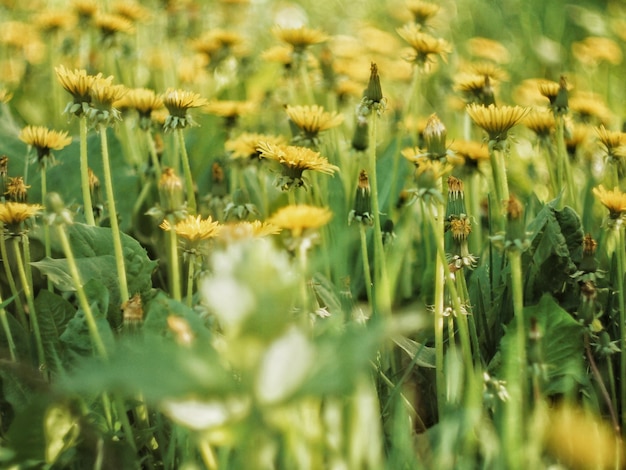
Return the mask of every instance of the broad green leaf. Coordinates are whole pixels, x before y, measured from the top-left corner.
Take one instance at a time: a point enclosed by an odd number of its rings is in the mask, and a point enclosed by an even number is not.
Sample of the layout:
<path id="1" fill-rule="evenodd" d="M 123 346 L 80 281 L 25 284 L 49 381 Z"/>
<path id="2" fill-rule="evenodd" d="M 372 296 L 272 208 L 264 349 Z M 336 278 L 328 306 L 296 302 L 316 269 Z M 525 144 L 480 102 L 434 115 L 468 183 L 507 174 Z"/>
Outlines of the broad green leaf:
<path id="1" fill-rule="evenodd" d="M 548 395 L 565 394 L 574 391 L 577 386 L 586 385 L 588 381 L 583 364 L 584 349 L 583 338 L 584 328 L 572 318 L 570 314 L 561 308 L 550 295 L 546 294 L 541 299 L 538 304 L 524 308 L 524 315 L 526 332 L 530 331 L 531 319 L 535 318 L 540 335 L 540 349 L 542 358 L 542 365 L 546 374 L 547 380 L 543 387 L 543 392 Z M 508 327 L 505 335 L 502 339 L 501 347 L 504 358 L 509 354 L 517 354 L 515 337 L 517 329 L 515 320 Z M 527 349 L 530 343 L 527 339 Z"/>
<path id="2" fill-rule="evenodd" d="M 121 300 L 119 290 L 119 281 L 113 247 L 113 241 L 111 229 L 107 227 L 94 227 L 78 223 L 68 226 L 68 233 L 73 252 L 83 283 L 95 278 L 107 288 L 111 296 L 108 308 L 108 318 L 115 324 L 119 324 L 121 320 L 120 308 Z M 158 263 L 149 259 L 145 250 L 136 240 L 129 236 L 122 234 L 122 243 L 128 288 L 131 295 L 137 293 L 144 294 L 152 288 L 152 273 Z M 67 291 L 75 290 L 65 258 L 45 258 L 31 264 L 48 276 L 58 290 Z M 56 249 L 60 251 L 57 240 Z"/>
<path id="3" fill-rule="evenodd" d="M 569 206 L 561 210 L 557 210 L 554 202 L 546 204 L 529 225 L 531 247 L 525 255 L 524 263 L 527 267 L 525 271 L 525 298 L 529 301 L 537 301 L 543 293 L 560 293 L 565 285 L 571 282 L 570 275 L 577 271 L 575 261 L 579 261 L 582 251 L 582 241 L 583 235 L 579 217 Z"/>
<path id="4" fill-rule="evenodd" d="M 35 307 L 38 315 L 39 325 L 48 367 L 55 371 L 57 359 L 62 355 L 62 349 L 60 338 L 68 323 L 77 310 L 64 298 L 45 289 L 42 289 L 35 300 Z"/>
<path id="5" fill-rule="evenodd" d="M 224 368 L 217 353 L 206 343 L 199 343 L 195 349 L 179 345 L 173 341 L 152 336 L 143 338 L 139 336 L 120 341 L 107 362 L 87 357 L 78 362 L 73 372 L 58 384 L 59 389 L 64 393 L 97 394 L 107 391 L 119 393 L 123 396 L 134 397 L 140 394 L 150 403 L 157 403 L 162 400 L 185 398 L 192 396 L 199 398 L 220 397 L 238 388 L 232 373 Z"/>
<path id="6" fill-rule="evenodd" d="M 210 331 L 197 313 L 183 303 L 170 298 L 160 290 L 158 294 L 144 305 L 144 313 L 145 317 L 142 330 L 146 335 L 162 336 L 171 333 L 167 323 L 167 318 L 171 315 L 182 317 L 188 324 L 191 332 L 197 340 L 205 342 L 210 341 Z"/>
<path id="7" fill-rule="evenodd" d="M 77 357 L 84 356 L 91 356 L 93 353 L 93 343 L 85 317 L 85 312 L 80 308 L 73 317 L 67 324 L 66 328 L 60 339 L 66 349 Z M 110 349 L 114 341 L 110 325 L 104 314 L 108 305 L 109 292 L 105 286 L 92 278 L 84 287 L 100 335 L 106 347 Z"/>

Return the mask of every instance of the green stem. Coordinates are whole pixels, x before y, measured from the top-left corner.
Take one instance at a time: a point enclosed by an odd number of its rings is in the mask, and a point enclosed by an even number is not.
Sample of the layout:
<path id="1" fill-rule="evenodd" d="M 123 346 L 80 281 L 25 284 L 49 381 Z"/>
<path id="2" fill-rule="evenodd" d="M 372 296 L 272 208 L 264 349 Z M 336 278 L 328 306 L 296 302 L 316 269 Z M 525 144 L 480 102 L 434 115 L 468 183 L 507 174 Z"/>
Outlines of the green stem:
<path id="1" fill-rule="evenodd" d="M 372 287 L 372 282 L 368 252 L 367 245 L 366 233 L 365 224 L 359 223 L 360 227 L 360 231 L 361 249 L 365 283 L 367 298 L 371 308 L 373 308 Z"/>
<path id="2" fill-rule="evenodd" d="M 495 149 L 497 144 L 495 141 L 489 141 L 489 152 L 497 199 L 499 220 L 501 221 L 501 229 L 504 225 L 503 210 L 503 203 L 509 200 L 509 190 L 506 172 L 506 166 L 503 151 Z"/>
<path id="3" fill-rule="evenodd" d="M 79 121 L 80 123 L 80 165 L 81 187 L 83 198 L 83 203 L 86 222 L 88 225 L 95 226 L 95 222 L 89 182 L 89 172 L 87 146 L 87 120 L 86 116 L 81 116 Z"/>
<path id="4" fill-rule="evenodd" d="M 176 130 L 184 174 L 187 197 L 187 206 L 190 215 L 195 215 L 197 207 L 196 203 L 194 185 L 190 165 L 189 159 L 185 144 L 183 132 L 183 128 L 179 128 Z"/>
<path id="5" fill-rule="evenodd" d="M 0 322 L 4 331 L 7 340 L 11 361 L 16 362 L 17 357 L 15 344 L 13 338 L 8 321 L 7 313 L 4 307 L 0 307 Z M 0 296 L 0 305 L 3 301 Z"/>
<path id="6" fill-rule="evenodd" d="M 525 468 L 521 446 L 524 441 L 525 427 L 524 415 L 525 411 L 526 370 L 527 366 L 526 353 L 526 334 L 524 316 L 523 288 L 521 258 L 521 251 L 512 248 L 508 253 L 511 276 L 511 286 L 513 301 L 513 307 L 516 325 L 515 348 L 509 349 L 509 357 L 505 359 L 507 366 L 507 382 L 509 386 L 509 393 L 511 398 L 507 404 L 505 432 L 505 444 L 509 452 L 508 458 L 509 468 Z"/>
<path id="7" fill-rule="evenodd" d="M 133 429 L 131 425 L 127 414 L 125 405 L 123 400 L 119 395 L 115 395 L 113 398 L 117 411 L 117 417 L 121 424 L 123 430 L 126 436 L 126 440 L 132 449 L 135 453 L 137 450 L 134 437 Z"/>
<path id="8" fill-rule="evenodd" d="M 2 257 L 4 270 L 8 281 L 12 297 L 15 299 L 16 308 L 19 320 L 22 326 L 26 330 L 28 330 L 28 322 L 26 317 L 22 300 L 19 294 L 11 266 L 10 266 L 6 244 L 5 234 L 4 229 L 0 238 L 0 254 Z"/>
<path id="9" fill-rule="evenodd" d="M 169 252 L 170 256 L 170 261 L 169 265 L 170 269 L 170 288 L 171 294 L 174 299 L 179 301 L 182 299 L 179 263 L 178 248 L 178 241 L 176 232 L 174 228 L 175 222 L 174 217 L 170 216 L 170 223 L 172 226 L 168 232 L 169 236 L 170 248 Z"/>
<path id="10" fill-rule="evenodd" d="M 306 50 L 300 54 L 298 62 L 301 85 L 302 95 L 303 100 L 305 105 L 313 105 L 315 102 L 310 80 L 309 75 L 307 63 L 307 55 Z"/>
<path id="11" fill-rule="evenodd" d="M 368 158 L 369 171 L 368 171 L 371 193 L 372 210 L 374 222 L 374 231 L 373 235 L 374 245 L 374 294 L 375 304 L 372 306 L 376 312 L 386 316 L 391 314 L 391 302 L 389 285 L 383 244 L 382 239 L 382 230 L 381 226 L 376 165 L 377 119 L 376 111 L 373 111 L 370 117 L 369 126 L 369 135 Z"/>
<path id="12" fill-rule="evenodd" d="M 576 191 L 574 185 L 570 162 L 566 147 L 564 133 L 565 122 L 563 116 L 558 116 L 556 119 L 556 141 L 559 167 L 561 168 L 559 185 L 560 183 L 561 187 L 564 183 L 567 187 L 567 194 L 570 205 L 576 210 L 578 209 L 578 202 L 576 196 Z"/>
<path id="13" fill-rule="evenodd" d="M 434 310 L 434 323 L 436 363 L 436 379 L 437 401 L 439 420 L 443 419 L 446 399 L 446 380 L 444 368 L 444 346 L 443 342 L 444 338 L 444 297 L 445 275 L 444 267 L 445 263 L 439 254 L 444 253 L 444 206 L 443 202 L 438 202 L 436 206 L 436 213 L 431 213 L 430 220 L 432 227 L 436 249 L 435 273 Z M 441 189 L 441 181 L 438 188 Z"/>
<path id="14" fill-rule="evenodd" d="M 99 356 L 106 359 L 108 356 L 104 343 L 99 333 L 94 315 L 83 287 L 82 281 L 70 243 L 69 239 L 62 225 L 57 225 L 57 231 L 67 263 L 79 303 L 80 307 L 84 311 L 85 318 L 94 348 Z"/>
<path id="15" fill-rule="evenodd" d="M 33 332 L 35 337 L 38 365 L 41 371 L 44 371 L 45 361 L 45 354 L 37 314 L 34 303 L 34 296 L 31 282 L 29 282 L 29 277 L 26 271 L 21 251 L 20 243 L 18 238 L 14 236 L 13 241 L 18 272 L 27 302 Z M 23 243 L 21 247 L 25 250 L 29 249 L 28 247 L 28 243 Z M 23 240 L 28 239 L 24 235 Z"/>
<path id="16" fill-rule="evenodd" d="M 160 176 L 162 172 L 161 167 L 156 149 L 156 147 L 153 136 L 148 129 L 145 134 L 151 160 L 157 181 Z"/>
<path id="17" fill-rule="evenodd" d="M 45 223 L 43 227 L 44 235 L 44 245 L 45 255 L 47 258 L 51 258 L 51 250 L 50 233 L 49 226 Z M 44 165 L 41 169 L 41 199 L 44 203 L 46 201 L 47 189 L 47 169 Z M 51 293 L 53 290 L 53 284 L 50 278 L 47 276 L 47 288 Z"/>
<path id="18" fill-rule="evenodd" d="M 120 295 L 120 300 L 122 304 L 130 299 L 128 290 L 121 236 L 116 210 L 111 171 L 106 130 L 106 126 L 100 126 L 101 146 L 103 165 L 105 185 L 109 215 L 113 241 L 114 252 L 119 283 Z"/>
<path id="19" fill-rule="evenodd" d="M 190 309 L 192 306 L 193 293 L 194 281 L 195 269 L 196 255 L 193 253 L 189 253 L 189 261 L 187 281 L 187 305 Z"/>
<path id="20" fill-rule="evenodd" d="M 615 287 L 618 293 L 619 307 L 619 327 L 620 339 L 619 343 L 621 352 L 620 357 L 620 401 L 623 411 L 626 404 L 626 322 L 626 313 L 624 287 L 624 281 L 625 269 L 624 264 L 625 248 L 624 232 L 620 226 L 615 227 L 618 242 L 616 247 L 617 255 L 617 284 Z M 622 429 L 626 429 L 626 413 L 621 412 L 621 425 Z"/>

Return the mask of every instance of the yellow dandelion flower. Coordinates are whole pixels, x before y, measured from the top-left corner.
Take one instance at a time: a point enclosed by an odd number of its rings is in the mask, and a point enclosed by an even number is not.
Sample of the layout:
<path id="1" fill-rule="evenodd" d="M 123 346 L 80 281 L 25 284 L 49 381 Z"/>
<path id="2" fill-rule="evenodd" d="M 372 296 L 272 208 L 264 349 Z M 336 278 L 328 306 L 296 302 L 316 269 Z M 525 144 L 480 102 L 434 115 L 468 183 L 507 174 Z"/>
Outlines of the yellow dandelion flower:
<path id="1" fill-rule="evenodd" d="M 115 121 L 121 119 L 121 114 L 119 110 L 113 106 L 117 102 L 128 92 L 124 85 L 112 85 L 112 77 L 107 78 L 100 78 L 93 81 L 90 91 L 91 100 L 87 114 L 88 118 L 95 124 L 108 125 Z"/>
<path id="2" fill-rule="evenodd" d="M 329 175 L 333 175 L 339 168 L 331 163 L 317 152 L 305 147 L 273 145 L 267 142 L 260 142 L 258 148 L 261 157 L 270 159 L 279 162 L 283 170 L 282 176 L 277 179 L 276 184 L 281 190 L 288 190 L 295 187 L 307 186 L 307 182 L 302 175 L 305 170 L 315 171 Z"/>
<path id="3" fill-rule="evenodd" d="M 109 38 L 118 33 L 124 33 L 129 34 L 134 32 L 134 28 L 133 24 L 130 20 L 123 16 L 115 14 L 97 13 L 94 20 L 95 25 L 100 31 L 104 38 Z"/>
<path id="4" fill-rule="evenodd" d="M 258 147 L 261 142 L 265 142 L 272 145 L 281 146 L 287 145 L 286 139 L 284 137 L 257 133 L 244 133 L 233 139 L 230 139 L 225 142 L 225 149 L 229 152 L 232 159 L 242 159 L 259 158 L 260 154 Z"/>
<path id="5" fill-rule="evenodd" d="M 482 162 L 488 162 L 490 158 L 487 146 L 483 143 L 474 141 L 462 140 L 455 140 L 451 143 L 450 148 L 454 153 L 457 156 L 464 159 L 464 166 L 474 169 Z"/>
<path id="6" fill-rule="evenodd" d="M 207 104 L 207 100 L 203 98 L 198 94 L 191 91 L 175 89 L 169 88 L 162 96 L 163 102 L 170 114 L 164 125 L 165 129 L 170 129 L 183 128 L 194 124 L 188 112 L 190 109 L 202 107 Z"/>
<path id="7" fill-rule="evenodd" d="M 480 76 L 488 77 L 493 82 L 500 82 L 509 81 L 509 74 L 499 66 L 491 62 L 479 61 L 477 62 L 471 62 L 463 66 L 463 69 L 467 71 L 467 73 Z"/>
<path id="8" fill-rule="evenodd" d="M 52 33 L 63 30 L 69 30 L 74 26 L 76 19 L 72 14 L 66 11 L 43 11 L 35 16 L 34 23 L 43 33 Z"/>
<path id="9" fill-rule="evenodd" d="M 565 140 L 566 147 L 569 154 L 573 156 L 577 154 L 577 150 L 582 147 L 588 142 L 591 131 L 588 126 L 574 123 L 573 125 L 569 127 L 569 132 L 566 133 Z"/>
<path id="10" fill-rule="evenodd" d="M 74 10 L 82 21 L 88 20 L 94 17 L 98 10 L 98 2 L 95 0 L 73 0 L 72 3 L 73 10 Z"/>
<path id="11" fill-rule="evenodd" d="M 489 60 L 499 64 L 508 63 L 510 60 L 510 55 L 508 49 L 501 43 L 495 40 L 483 37 L 473 37 L 468 40 L 466 44 L 469 53 L 473 56 Z"/>
<path id="12" fill-rule="evenodd" d="M 56 75 L 63 88 L 72 95 L 73 101 L 68 104 L 63 112 L 80 116 L 87 112 L 88 104 L 91 103 L 91 88 L 95 81 L 102 80 L 107 80 L 111 83 L 113 76 L 103 79 L 102 74 L 90 75 L 83 69 L 75 69 L 72 71 L 61 65 L 55 68 Z"/>
<path id="13" fill-rule="evenodd" d="M 307 141 L 315 141 L 318 133 L 338 126 L 343 122 L 344 116 L 336 112 L 326 112 L 323 107 L 317 105 L 309 106 L 291 106 L 287 105 L 285 109 L 289 119 L 302 133 L 302 140 Z"/>
<path id="14" fill-rule="evenodd" d="M 123 103 L 117 103 L 117 107 L 125 107 L 133 109 L 137 111 L 141 117 L 145 117 L 149 118 L 152 112 L 156 110 L 162 109 L 164 105 L 162 97 L 156 94 L 153 90 L 144 88 L 134 88 L 128 90 L 121 100 Z"/>
<path id="15" fill-rule="evenodd" d="M 201 36 L 191 41 L 190 44 L 191 49 L 206 56 L 210 63 L 216 63 L 227 56 L 232 53 L 239 54 L 243 50 L 242 46 L 244 41 L 241 35 L 237 32 L 216 28 L 205 33 Z"/>
<path id="16" fill-rule="evenodd" d="M 150 17 L 150 11 L 139 3 L 127 0 L 113 2 L 112 8 L 112 12 L 119 17 L 124 18 L 132 23 L 145 20 Z"/>
<path id="17" fill-rule="evenodd" d="M 584 65 L 589 66 L 596 66 L 602 62 L 606 62 L 613 65 L 619 65 L 622 61 L 622 52 L 620 47 L 616 42 L 611 39 L 602 37 L 587 37 L 584 40 L 572 43 L 572 48 L 573 56 Z"/>
<path id="18" fill-rule="evenodd" d="M 608 210 L 610 219 L 618 219 L 623 217 L 626 213 L 626 193 L 623 193 L 617 186 L 612 190 L 607 190 L 601 185 L 592 190 L 594 194 L 598 199 Z"/>
<path id="19" fill-rule="evenodd" d="M 64 148 L 72 142 L 72 138 L 68 136 L 68 133 L 64 131 L 62 132 L 51 130 L 45 127 L 39 126 L 27 126 L 20 131 L 19 139 L 28 145 L 33 147 L 37 152 L 37 158 L 40 164 L 45 165 L 49 163 L 53 163 L 54 159 L 51 153 L 52 150 L 60 150 Z"/>
<path id="20" fill-rule="evenodd" d="M 17 202 L 7 202 L 0 205 L 0 222 L 10 227 L 15 227 L 32 218 L 39 214 L 42 210 L 43 206 L 36 204 L 29 204 Z"/>
<path id="21" fill-rule="evenodd" d="M 272 33 L 281 41 L 291 45 L 296 53 L 300 53 L 309 46 L 322 43 L 328 40 L 328 35 L 321 30 L 310 28 L 303 26 L 296 28 L 284 28 L 280 26 L 274 26 L 272 29 Z"/>
<path id="22" fill-rule="evenodd" d="M 336 93 L 337 97 L 340 102 L 345 102 L 348 98 L 353 97 L 360 97 L 365 86 L 363 84 L 353 80 L 347 78 L 338 81 L 334 87 L 334 92 Z"/>
<path id="23" fill-rule="evenodd" d="M 544 110 L 532 109 L 522 121 L 525 126 L 536 134 L 540 139 L 549 137 L 555 130 L 556 126 L 555 119 L 553 113 Z"/>
<path id="24" fill-rule="evenodd" d="M 414 23 L 424 26 L 431 19 L 436 15 L 439 10 L 439 5 L 432 3 L 426 2 L 422 0 L 408 0 L 406 5 L 411 14 L 412 14 Z"/>
<path id="25" fill-rule="evenodd" d="M 203 109 L 206 113 L 222 117 L 225 119 L 227 126 L 234 126 L 240 116 L 250 114 L 255 111 L 257 104 L 250 101 L 242 101 L 224 100 L 222 101 L 212 101 L 203 107 Z"/>
<path id="26" fill-rule="evenodd" d="M 328 208 L 324 208 L 308 205 L 288 205 L 278 210 L 268 219 L 268 223 L 286 230 L 290 230 L 293 237 L 299 237 L 309 230 L 317 229 L 325 225 L 331 220 L 333 213 Z"/>
<path id="27" fill-rule="evenodd" d="M 166 231 L 174 230 L 178 236 L 193 244 L 213 238 L 218 236 L 222 227 L 217 221 L 213 221 L 210 216 L 206 219 L 203 220 L 200 215 L 197 216 L 189 215 L 186 218 L 172 226 L 168 220 L 164 220 L 159 227 Z"/>
<path id="28" fill-rule="evenodd" d="M 286 68 L 290 68 L 293 63 L 293 58 L 294 48 L 289 45 L 277 45 L 270 48 L 262 52 L 261 56 L 263 60 L 270 62 L 274 62 L 278 63 L 282 65 Z"/>
<path id="29" fill-rule="evenodd" d="M 229 242 L 263 237 L 280 233 L 282 229 L 276 225 L 267 222 L 263 222 L 256 220 L 258 221 L 241 221 L 234 223 L 229 223 L 222 225 L 219 237 L 222 241 Z"/>
<path id="30" fill-rule="evenodd" d="M 423 32 L 419 26 L 414 24 L 406 24 L 403 28 L 397 29 L 397 33 L 413 48 L 413 55 L 409 57 L 409 61 L 414 62 L 421 67 L 425 67 L 428 63 L 433 61 L 436 56 L 440 56 L 442 60 L 446 61 L 447 54 L 452 50 L 450 44 L 446 41 L 440 38 L 436 38 L 428 34 Z"/>
<path id="31" fill-rule="evenodd" d="M 472 230 L 470 218 L 453 218 L 450 222 L 450 230 L 452 234 L 454 239 L 458 241 L 466 240 L 471 233 Z"/>
<path id="32" fill-rule="evenodd" d="M 608 130 L 602 124 L 596 131 L 598 139 L 606 154 L 607 159 L 612 163 L 621 163 L 626 157 L 626 133 Z"/>
<path id="33" fill-rule="evenodd" d="M 494 100 L 494 93 L 491 80 L 488 75 L 480 75 L 465 73 L 461 73 L 454 78 L 455 84 L 454 89 L 462 94 L 466 102 L 466 103 L 491 104 Z"/>
<path id="34" fill-rule="evenodd" d="M 488 133 L 490 141 L 502 141 L 506 140 L 508 131 L 525 117 L 529 109 L 516 106 L 500 106 L 490 105 L 487 107 L 475 104 L 469 104 L 466 108 L 469 115 L 476 124 Z"/>
<path id="35" fill-rule="evenodd" d="M 584 92 L 577 92 L 569 101 L 569 109 L 577 120 L 583 123 L 592 124 L 600 124 L 607 125 L 613 120 L 613 113 L 599 94 Z"/>

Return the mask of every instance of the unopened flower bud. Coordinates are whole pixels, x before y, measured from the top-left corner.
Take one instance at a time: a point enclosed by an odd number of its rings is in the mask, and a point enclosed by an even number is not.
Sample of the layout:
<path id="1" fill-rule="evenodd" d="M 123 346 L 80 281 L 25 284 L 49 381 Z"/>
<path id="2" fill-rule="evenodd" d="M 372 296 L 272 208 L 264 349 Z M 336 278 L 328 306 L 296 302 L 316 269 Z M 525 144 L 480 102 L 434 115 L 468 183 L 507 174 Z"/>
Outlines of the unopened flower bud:
<path id="1" fill-rule="evenodd" d="M 183 204 L 183 183 L 180 177 L 177 176 L 173 168 L 165 167 L 162 172 L 158 187 L 159 191 L 160 201 L 163 210 L 168 213 L 179 210 Z"/>
<path id="2" fill-rule="evenodd" d="M 372 61 L 370 69 L 370 76 L 368 84 L 363 96 L 366 99 L 374 104 L 379 104 L 383 99 L 383 97 L 377 65 Z"/>
<path id="3" fill-rule="evenodd" d="M 368 121 L 360 116 L 357 120 L 351 144 L 353 149 L 357 151 L 363 151 L 367 150 L 369 141 L 368 130 Z"/>
<path id="4" fill-rule="evenodd" d="M 423 135 L 428 153 L 431 159 L 437 159 L 444 158 L 447 153 L 446 142 L 447 130 L 436 114 L 432 114 L 429 118 L 423 133 Z"/>

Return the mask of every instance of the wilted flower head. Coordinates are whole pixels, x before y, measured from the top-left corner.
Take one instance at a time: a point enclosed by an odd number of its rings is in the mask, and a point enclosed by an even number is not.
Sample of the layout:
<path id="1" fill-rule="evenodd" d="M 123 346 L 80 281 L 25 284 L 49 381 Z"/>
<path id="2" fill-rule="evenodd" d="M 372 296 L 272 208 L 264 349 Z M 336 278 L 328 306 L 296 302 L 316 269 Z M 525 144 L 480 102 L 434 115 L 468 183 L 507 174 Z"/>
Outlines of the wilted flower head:
<path id="1" fill-rule="evenodd" d="M 473 121 L 480 127 L 488 133 L 490 141 L 500 142 L 506 140 L 508 132 L 511 128 L 521 121 L 527 113 L 529 109 L 516 106 L 499 106 L 491 105 L 487 107 L 475 104 L 469 104 L 466 109 Z"/>
<path id="2" fill-rule="evenodd" d="M 166 120 L 164 127 L 167 130 L 182 128 L 195 124 L 188 111 L 193 108 L 198 108 L 206 105 L 207 101 L 196 93 L 189 91 L 169 88 L 161 97 L 170 114 Z"/>
<path id="3" fill-rule="evenodd" d="M 16 177 L 12 177 L 8 179 L 4 193 L 8 201 L 17 202 L 22 202 L 22 203 L 27 201 L 27 194 L 28 190 L 31 186 L 25 184 L 23 177 L 20 176 Z"/>
<path id="4" fill-rule="evenodd" d="M 37 150 L 37 159 L 41 166 L 44 167 L 54 163 L 54 158 L 51 152 L 53 150 L 61 150 L 71 143 L 72 140 L 65 131 L 61 132 L 47 129 L 46 127 L 38 126 L 27 126 L 20 131 L 19 139 L 28 145 Z"/>
<path id="5" fill-rule="evenodd" d="M 288 205 L 278 210 L 269 218 L 267 222 L 286 230 L 290 230 L 293 237 L 300 237 L 307 231 L 319 228 L 327 224 L 331 219 L 333 214 L 328 208 L 324 208 L 308 205 Z"/>
<path id="6" fill-rule="evenodd" d="M 398 34 L 413 48 L 413 54 L 409 57 L 409 61 L 416 63 L 421 68 L 426 69 L 429 63 L 433 62 L 436 56 L 440 56 L 445 62 L 447 54 L 451 52 L 451 47 L 449 43 L 443 39 L 437 38 L 423 32 L 419 26 L 415 24 L 408 24 L 397 30 Z"/>

